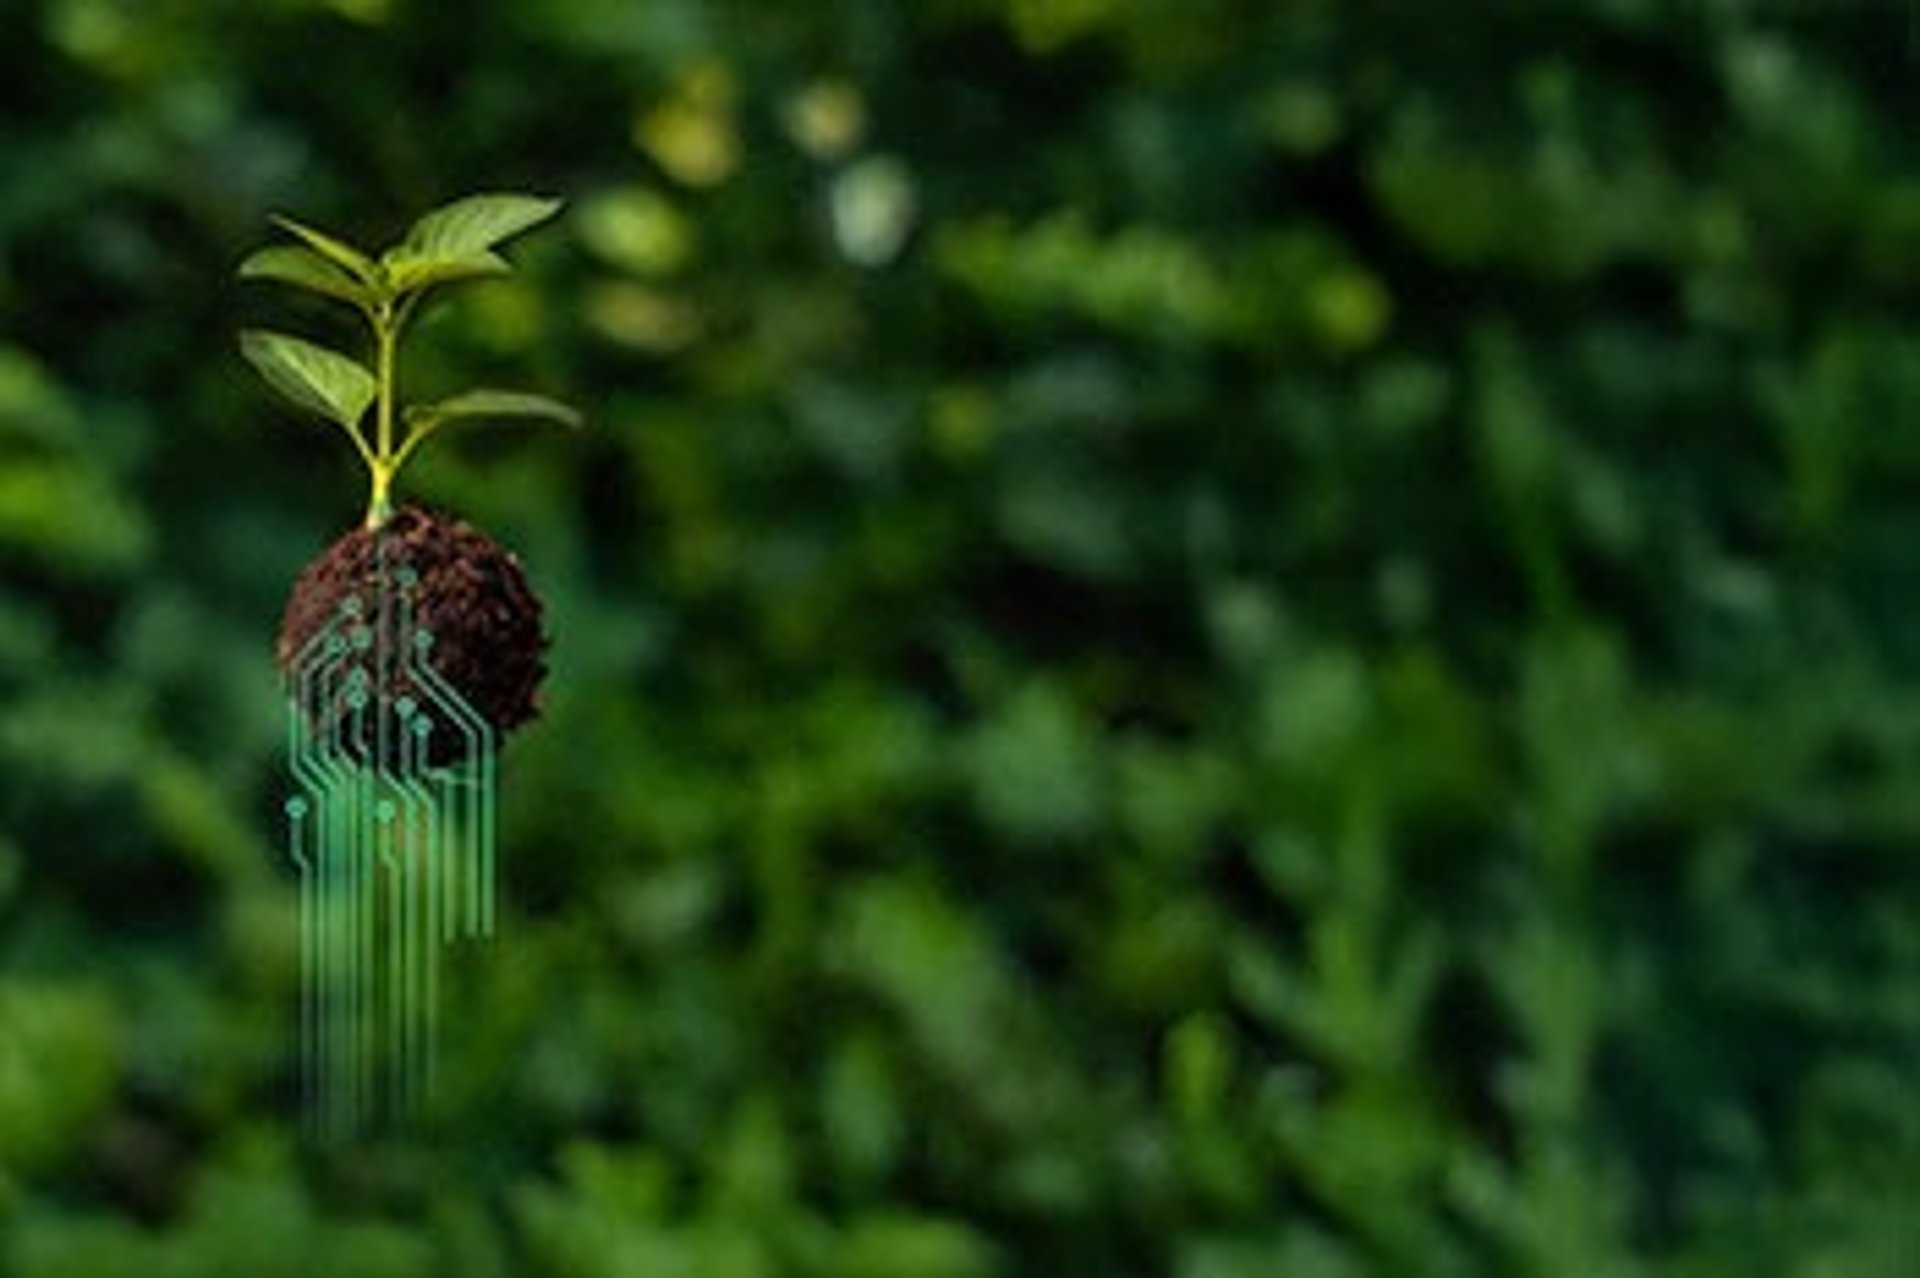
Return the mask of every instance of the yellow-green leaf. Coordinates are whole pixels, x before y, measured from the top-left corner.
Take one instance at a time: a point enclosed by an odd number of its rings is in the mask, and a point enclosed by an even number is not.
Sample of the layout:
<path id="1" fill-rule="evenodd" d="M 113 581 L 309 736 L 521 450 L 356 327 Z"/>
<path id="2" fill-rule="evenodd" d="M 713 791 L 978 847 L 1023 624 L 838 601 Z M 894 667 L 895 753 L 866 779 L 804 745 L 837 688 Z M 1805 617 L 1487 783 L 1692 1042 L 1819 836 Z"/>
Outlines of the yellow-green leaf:
<path id="1" fill-rule="evenodd" d="M 554 216 L 562 206 L 561 200 L 516 194 L 494 193 L 465 197 L 427 214 L 413 225 L 401 246 L 426 258 L 450 260 L 470 259 Z"/>
<path id="2" fill-rule="evenodd" d="M 274 215 L 270 218 L 274 224 L 302 241 L 309 247 L 342 268 L 363 283 L 371 287 L 379 284 L 380 278 L 378 266 L 371 257 L 354 247 L 324 232 L 282 215 Z"/>
<path id="3" fill-rule="evenodd" d="M 271 280 L 339 299 L 357 305 L 366 305 L 371 296 L 367 288 L 329 258 L 310 248 L 293 245 L 278 245 L 258 250 L 242 261 L 237 272 L 240 278 Z"/>
<path id="4" fill-rule="evenodd" d="M 352 431 L 377 396 L 374 376 L 353 359 L 300 338 L 261 330 L 246 330 L 240 336 L 242 353 L 273 388 L 302 408 L 332 420 Z"/>
<path id="5" fill-rule="evenodd" d="M 430 405 L 419 406 L 408 411 L 408 420 L 425 429 L 450 420 L 480 418 L 538 420 L 575 428 L 582 424 L 581 413 L 566 404 L 541 395 L 503 390 L 482 389 L 463 393 Z"/>
<path id="6" fill-rule="evenodd" d="M 396 294 L 408 293 L 436 285 L 505 274 L 511 269 L 505 260 L 488 249 L 462 256 L 445 256 L 423 252 L 408 245 L 402 245 L 388 251 L 380 260 L 391 290 Z"/>

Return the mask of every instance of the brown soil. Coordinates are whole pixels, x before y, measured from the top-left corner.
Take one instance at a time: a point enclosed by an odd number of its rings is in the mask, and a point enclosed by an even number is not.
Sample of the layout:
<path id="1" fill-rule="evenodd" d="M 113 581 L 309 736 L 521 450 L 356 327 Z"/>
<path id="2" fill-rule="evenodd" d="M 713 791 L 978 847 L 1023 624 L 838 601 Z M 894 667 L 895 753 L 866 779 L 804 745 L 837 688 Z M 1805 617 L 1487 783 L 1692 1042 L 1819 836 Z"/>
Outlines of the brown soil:
<path id="1" fill-rule="evenodd" d="M 357 527 L 342 535 L 302 571 L 287 602 L 276 647 L 276 660 L 286 675 L 307 643 L 346 608 L 373 622 L 382 646 L 397 649 L 398 612 L 403 598 L 412 609 L 415 629 L 432 635 L 425 659 L 501 734 L 538 716 L 538 687 L 545 673 L 541 604 L 530 588 L 517 558 L 465 521 L 409 506 L 397 510 L 377 532 Z M 376 685 L 371 692 L 383 704 L 415 693 L 400 662 L 366 663 Z"/>

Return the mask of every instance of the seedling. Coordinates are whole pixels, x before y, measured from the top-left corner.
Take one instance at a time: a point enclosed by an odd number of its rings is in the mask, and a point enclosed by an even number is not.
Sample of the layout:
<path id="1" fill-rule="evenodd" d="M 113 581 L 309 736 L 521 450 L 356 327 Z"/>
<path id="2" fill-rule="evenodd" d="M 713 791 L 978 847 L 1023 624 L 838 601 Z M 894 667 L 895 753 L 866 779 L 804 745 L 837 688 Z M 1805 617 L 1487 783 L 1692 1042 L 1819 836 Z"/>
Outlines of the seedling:
<path id="1" fill-rule="evenodd" d="M 240 277 L 284 284 L 353 309 L 365 323 L 368 338 L 365 359 L 286 333 L 251 328 L 241 333 L 241 352 L 270 385 L 298 408 L 334 424 L 347 436 L 368 474 L 368 497 L 362 525 L 343 536 L 303 572 L 287 605 L 277 649 L 279 665 L 290 674 L 301 648 L 330 621 L 344 598 L 369 590 L 380 567 L 406 567 L 415 578 L 420 623 L 434 635 L 435 666 L 495 729 L 506 730 L 534 716 L 536 687 L 542 675 L 540 609 L 515 558 L 465 522 L 394 503 L 395 480 L 406 463 L 444 426 L 504 418 L 577 427 L 580 416 L 564 403 L 522 391 L 477 388 L 429 403 L 403 404 L 399 378 L 403 341 L 426 300 L 462 284 L 505 275 L 511 268 L 497 250 L 507 241 L 554 217 L 560 201 L 498 192 L 461 199 L 422 216 L 397 243 L 375 254 L 290 217 L 272 219 L 291 241 L 256 250 L 239 265 Z"/>
<path id="2" fill-rule="evenodd" d="M 347 304 L 359 312 L 370 332 L 371 364 L 299 337 L 259 329 L 242 333 L 241 351 L 268 383 L 297 406 L 335 423 L 348 435 L 368 472 L 370 490 L 364 525 L 373 530 L 390 518 L 393 480 L 410 456 L 443 425 L 489 418 L 517 418 L 578 426 L 579 415 L 566 405 L 536 394 L 486 389 L 472 390 L 433 403 L 400 407 L 396 370 L 402 339 L 425 298 L 436 289 L 506 274 L 511 267 L 494 249 L 557 214 L 560 201 L 515 194 L 487 194 L 459 200 L 422 217 L 401 241 L 375 256 L 289 217 L 272 220 L 298 242 L 262 248 L 241 262 L 240 277 L 274 281 Z M 371 439 L 364 423 L 372 412 Z"/>

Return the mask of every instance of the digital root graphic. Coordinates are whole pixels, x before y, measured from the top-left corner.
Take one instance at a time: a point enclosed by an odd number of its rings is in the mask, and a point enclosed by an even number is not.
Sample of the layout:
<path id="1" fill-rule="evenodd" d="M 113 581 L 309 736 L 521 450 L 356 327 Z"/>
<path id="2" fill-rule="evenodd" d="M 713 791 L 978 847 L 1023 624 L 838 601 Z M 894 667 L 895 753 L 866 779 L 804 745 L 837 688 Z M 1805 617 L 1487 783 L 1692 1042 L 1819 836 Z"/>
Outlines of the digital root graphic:
<path id="1" fill-rule="evenodd" d="M 303 1089 L 310 1118 L 324 1133 L 349 1133 L 384 1115 L 401 1119 L 417 1111 L 433 1088 L 443 963 L 455 941 L 491 938 L 496 916 L 496 736 L 491 726 L 432 665 L 433 632 L 420 626 L 414 602 L 419 576 L 408 566 L 383 561 L 363 592 L 343 595 L 332 618 L 303 644 L 290 673 L 289 757 L 298 792 L 287 801 L 289 851 L 299 876 L 302 984 L 301 1031 Z"/>

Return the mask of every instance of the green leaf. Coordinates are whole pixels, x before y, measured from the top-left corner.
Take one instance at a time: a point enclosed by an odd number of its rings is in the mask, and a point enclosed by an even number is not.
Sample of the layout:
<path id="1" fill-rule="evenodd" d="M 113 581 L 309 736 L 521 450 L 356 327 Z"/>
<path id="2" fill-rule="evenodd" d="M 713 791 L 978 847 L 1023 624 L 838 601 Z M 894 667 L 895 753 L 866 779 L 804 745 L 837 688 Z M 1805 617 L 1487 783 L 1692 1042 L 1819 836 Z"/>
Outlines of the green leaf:
<path id="1" fill-rule="evenodd" d="M 514 194 L 481 194 L 458 200 L 423 216 L 413 225 L 400 247 L 426 258 L 451 261 L 473 259 L 498 244 L 554 216 L 562 206 L 561 200 Z"/>
<path id="2" fill-rule="evenodd" d="M 384 253 L 380 263 L 392 292 L 400 295 L 436 285 L 506 274 L 510 269 L 509 264 L 495 253 L 485 250 L 463 256 L 441 256 L 424 253 L 407 245 L 401 245 Z"/>
<path id="3" fill-rule="evenodd" d="M 363 283 L 371 287 L 380 284 L 380 269 L 371 257 L 357 249 L 323 232 L 282 215 L 273 215 L 271 221 L 277 226 L 301 240 L 309 247 L 345 270 Z"/>
<path id="4" fill-rule="evenodd" d="M 297 337 L 259 330 L 246 330 L 240 336 L 241 352 L 271 386 L 300 407 L 332 420 L 352 431 L 376 397 L 375 377 L 355 360 Z"/>
<path id="5" fill-rule="evenodd" d="M 426 429 L 448 420 L 484 418 L 541 420 L 572 428 L 582 426 L 582 416 L 578 411 L 563 403 L 538 394 L 488 389 L 466 392 L 435 403 L 411 408 L 407 414 L 409 422 Z"/>
<path id="6" fill-rule="evenodd" d="M 368 289 L 329 258 L 311 249 L 302 246 L 280 245 L 258 250 L 242 261 L 237 272 L 240 278 L 271 280 L 359 305 L 366 305 L 372 299 Z"/>

